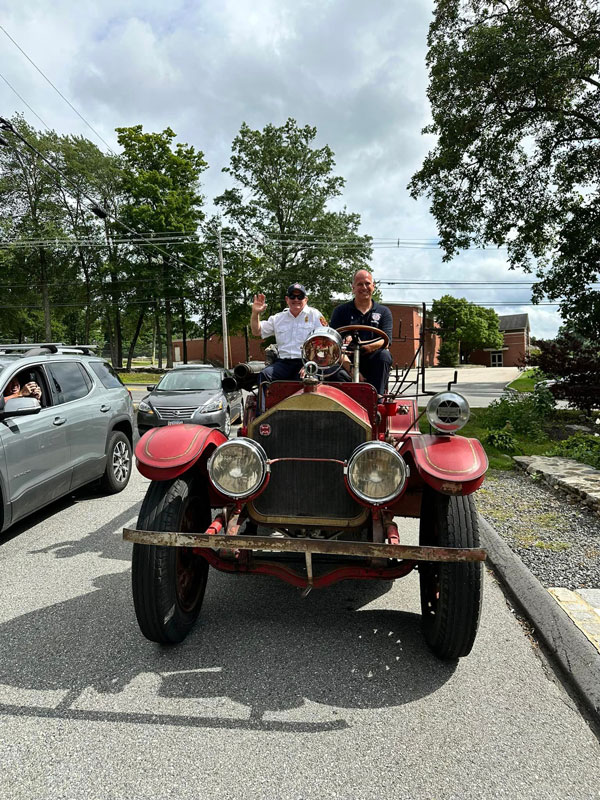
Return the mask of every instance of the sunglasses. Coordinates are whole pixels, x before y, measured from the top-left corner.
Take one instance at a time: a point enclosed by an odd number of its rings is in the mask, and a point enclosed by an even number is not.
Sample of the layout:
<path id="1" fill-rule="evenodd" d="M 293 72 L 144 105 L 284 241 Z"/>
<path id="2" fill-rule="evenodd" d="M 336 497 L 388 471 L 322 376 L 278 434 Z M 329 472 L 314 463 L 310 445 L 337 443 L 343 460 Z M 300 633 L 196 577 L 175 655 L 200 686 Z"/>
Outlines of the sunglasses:
<path id="1" fill-rule="evenodd" d="M 302 294 L 297 294 L 295 293 L 287 296 L 291 299 L 300 300 L 304 299 L 304 295 Z"/>

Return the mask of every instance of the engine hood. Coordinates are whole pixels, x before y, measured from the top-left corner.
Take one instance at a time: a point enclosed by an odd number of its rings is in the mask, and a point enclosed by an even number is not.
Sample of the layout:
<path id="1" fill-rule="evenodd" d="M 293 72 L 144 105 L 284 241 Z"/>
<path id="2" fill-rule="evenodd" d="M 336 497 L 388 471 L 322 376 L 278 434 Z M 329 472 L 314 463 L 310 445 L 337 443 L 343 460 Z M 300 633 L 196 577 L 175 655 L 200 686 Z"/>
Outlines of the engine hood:
<path id="1" fill-rule="evenodd" d="M 213 398 L 218 399 L 222 394 L 221 389 L 211 389 L 199 391 L 168 391 L 154 392 L 145 398 L 145 402 L 149 402 L 154 406 L 187 407 L 196 406 L 200 407 Z"/>

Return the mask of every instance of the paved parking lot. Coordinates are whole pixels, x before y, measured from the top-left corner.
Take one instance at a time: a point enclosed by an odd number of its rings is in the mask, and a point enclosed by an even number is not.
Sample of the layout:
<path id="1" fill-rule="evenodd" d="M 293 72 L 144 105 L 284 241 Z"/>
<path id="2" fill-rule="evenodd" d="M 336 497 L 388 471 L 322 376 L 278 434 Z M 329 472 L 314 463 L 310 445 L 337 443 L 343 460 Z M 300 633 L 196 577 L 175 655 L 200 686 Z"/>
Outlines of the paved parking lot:
<path id="1" fill-rule="evenodd" d="M 0 798 L 100 798 L 327 798 L 593 798 L 600 784 L 600 748 L 595 736 L 513 613 L 492 576 L 486 575 L 484 614 L 473 653 L 458 664 L 438 662 L 424 647 L 419 628 L 417 575 L 395 583 L 344 583 L 301 599 L 298 591 L 273 579 L 229 576 L 211 572 L 201 623 L 181 646 L 167 649 L 148 642 L 140 635 L 131 605 L 129 544 L 122 541 L 121 528 L 134 523 L 147 482 L 136 473 L 123 494 L 106 499 L 89 492 L 60 502 L 0 539 Z M 408 537 L 415 535 L 414 522 L 402 526 Z"/>

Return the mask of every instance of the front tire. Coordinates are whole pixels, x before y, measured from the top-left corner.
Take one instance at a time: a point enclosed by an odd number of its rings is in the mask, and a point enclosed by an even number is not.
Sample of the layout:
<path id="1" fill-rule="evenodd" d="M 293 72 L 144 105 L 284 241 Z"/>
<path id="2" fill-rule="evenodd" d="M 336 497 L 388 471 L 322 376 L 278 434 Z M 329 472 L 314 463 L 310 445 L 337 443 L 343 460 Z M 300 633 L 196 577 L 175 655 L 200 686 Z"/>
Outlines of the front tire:
<path id="1" fill-rule="evenodd" d="M 129 438 L 121 431 L 113 431 L 110 436 L 107 449 L 107 460 L 104 474 L 101 479 L 101 490 L 108 494 L 114 494 L 120 492 L 125 489 L 130 479 L 132 466 L 132 447 Z"/>
<path id="2" fill-rule="evenodd" d="M 419 568 L 423 634 L 429 647 L 440 659 L 453 660 L 470 654 L 478 628 L 481 608 L 483 571 L 482 562 L 421 562 Z M 478 518 L 472 496 L 449 497 L 427 488 L 423 495 L 420 528 L 420 544 L 427 546 L 470 548 L 480 546 Z"/>
<path id="3" fill-rule="evenodd" d="M 174 644 L 182 641 L 190 631 L 199 615 L 205 592 L 209 566 L 206 560 L 189 548 L 135 544 L 133 545 L 132 568 L 132 589 L 135 612 L 141 632 L 149 640 L 164 644 Z M 204 532 L 210 523 L 211 515 L 207 483 L 202 477 L 187 473 L 170 481 L 151 483 L 142 505 L 137 525 L 139 530 L 194 532 Z"/>

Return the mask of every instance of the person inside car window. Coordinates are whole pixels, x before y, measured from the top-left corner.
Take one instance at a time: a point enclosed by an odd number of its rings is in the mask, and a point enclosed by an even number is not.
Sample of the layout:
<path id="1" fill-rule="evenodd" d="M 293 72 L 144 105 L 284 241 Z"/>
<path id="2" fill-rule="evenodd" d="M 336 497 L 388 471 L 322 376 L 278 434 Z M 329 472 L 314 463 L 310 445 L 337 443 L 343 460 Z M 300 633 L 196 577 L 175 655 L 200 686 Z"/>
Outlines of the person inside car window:
<path id="1" fill-rule="evenodd" d="M 299 380 L 302 367 L 301 347 L 307 337 L 317 328 L 327 326 L 327 321 L 318 310 L 307 305 L 307 291 L 301 283 L 293 283 L 287 288 L 286 299 L 287 309 L 269 317 L 266 321 L 260 321 L 260 315 L 266 309 L 265 294 L 256 294 L 252 303 L 251 328 L 253 334 L 265 338 L 274 335 L 278 349 L 278 356 L 275 361 L 260 372 L 259 385 L 267 381 L 284 380 Z"/>
<path id="2" fill-rule="evenodd" d="M 37 383 L 33 381 L 30 381 L 21 386 L 18 377 L 14 377 L 7 385 L 4 391 L 4 396 L 5 400 L 23 397 L 33 397 L 40 402 L 42 394 L 41 389 Z"/>
<path id="3" fill-rule="evenodd" d="M 391 342 L 393 323 L 391 311 L 385 306 L 373 301 L 372 297 L 375 287 L 372 275 L 366 270 L 358 270 L 354 276 L 352 286 L 353 300 L 338 306 L 333 311 L 330 323 L 331 328 L 338 328 L 350 325 L 367 325 L 380 329 L 387 334 Z M 373 340 L 360 348 L 360 372 L 365 381 L 373 385 L 380 396 L 386 393 L 389 374 L 392 362 L 392 357 L 389 349 L 383 347 L 383 340 L 377 338 L 377 334 L 361 331 L 360 340 Z M 337 380 L 349 380 L 350 376 L 341 369 Z"/>

